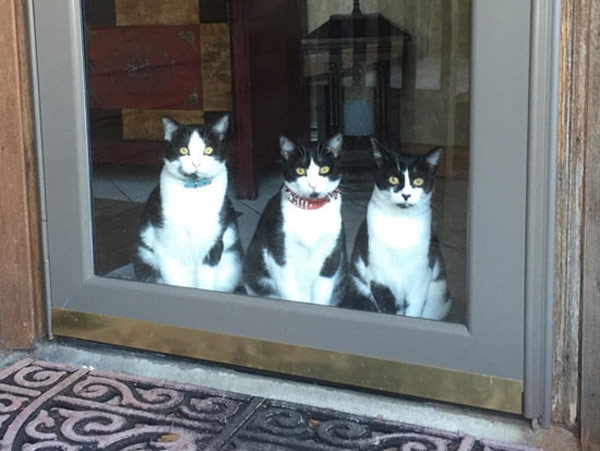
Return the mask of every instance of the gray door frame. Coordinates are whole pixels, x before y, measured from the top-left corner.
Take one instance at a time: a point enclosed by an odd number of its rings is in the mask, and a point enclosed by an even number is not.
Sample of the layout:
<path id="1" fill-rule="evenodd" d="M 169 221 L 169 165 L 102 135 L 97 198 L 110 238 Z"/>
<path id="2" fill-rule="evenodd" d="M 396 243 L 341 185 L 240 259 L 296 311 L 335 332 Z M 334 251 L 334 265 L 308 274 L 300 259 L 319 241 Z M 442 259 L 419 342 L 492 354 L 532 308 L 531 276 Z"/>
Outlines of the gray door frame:
<path id="1" fill-rule="evenodd" d="M 470 299 L 467 325 L 450 324 L 277 301 L 174 287 L 148 285 L 98 277 L 93 274 L 93 259 L 89 161 L 80 1 L 74 0 L 29 0 L 33 53 L 34 91 L 43 201 L 42 212 L 48 279 L 49 309 L 63 309 L 156 322 L 205 331 L 413 364 L 524 381 L 524 415 L 549 424 L 551 344 L 552 262 L 556 104 L 559 0 L 473 0 L 473 30 L 471 104 L 472 121 L 469 202 L 469 251 L 468 274 Z"/>

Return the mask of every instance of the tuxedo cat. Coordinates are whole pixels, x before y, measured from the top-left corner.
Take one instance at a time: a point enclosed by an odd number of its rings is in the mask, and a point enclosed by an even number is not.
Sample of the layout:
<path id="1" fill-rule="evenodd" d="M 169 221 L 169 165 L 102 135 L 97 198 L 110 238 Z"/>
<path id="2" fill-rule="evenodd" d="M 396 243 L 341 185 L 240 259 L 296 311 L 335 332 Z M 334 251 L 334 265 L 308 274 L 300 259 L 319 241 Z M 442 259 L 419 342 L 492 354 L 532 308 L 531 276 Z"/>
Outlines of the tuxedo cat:
<path id="1" fill-rule="evenodd" d="M 141 226 L 138 247 L 133 259 L 135 275 L 141 281 L 232 292 L 240 282 L 242 259 L 242 251 L 235 212 L 227 196 L 228 173 L 222 144 L 229 124 L 229 116 L 224 116 L 212 126 L 182 125 L 167 117 L 163 117 L 164 137 L 167 143 L 159 185 L 151 193 L 146 204 Z"/>
<path id="2" fill-rule="evenodd" d="M 436 170 L 442 154 L 442 148 L 435 148 L 425 155 L 419 156 L 404 155 L 389 150 L 376 140 L 372 139 L 376 167 L 375 172 L 375 186 L 368 205 L 366 219 L 359 228 L 351 259 L 351 280 L 349 292 L 344 302 L 345 307 L 440 320 L 448 314 L 451 306 L 444 266 L 437 238 L 431 232 L 431 198 Z"/>
<path id="3" fill-rule="evenodd" d="M 341 300 L 346 283 L 347 261 L 344 230 L 342 225 L 341 208 L 342 199 L 338 189 L 341 177 L 339 163 L 343 139 L 340 133 L 323 142 L 299 145 L 284 136 L 280 138 L 284 184 L 282 188 L 268 203 L 261 216 L 255 233 L 246 253 L 242 277 L 248 294 L 327 305 L 337 305 Z"/>

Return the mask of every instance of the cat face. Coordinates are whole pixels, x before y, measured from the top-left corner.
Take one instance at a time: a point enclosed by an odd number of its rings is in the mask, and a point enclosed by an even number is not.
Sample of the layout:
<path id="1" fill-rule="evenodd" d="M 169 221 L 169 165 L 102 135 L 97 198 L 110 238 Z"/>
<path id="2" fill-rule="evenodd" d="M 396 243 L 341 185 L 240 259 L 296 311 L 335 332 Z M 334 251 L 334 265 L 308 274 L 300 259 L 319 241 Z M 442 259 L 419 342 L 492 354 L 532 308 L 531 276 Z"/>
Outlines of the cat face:
<path id="1" fill-rule="evenodd" d="M 282 166 L 284 182 L 291 191 L 304 197 L 321 198 L 334 191 L 340 183 L 340 177 L 339 162 L 343 140 L 342 135 L 338 133 L 324 142 L 313 142 L 300 145 L 283 136 L 280 139 L 280 147 L 283 160 Z"/>
<path id="2" fill-rule="evenodd" d="M 434 148 L 426 154 L 418 156 L 402 154 L 388 150 L 385 146 L 373 138 L 372 143 L 376 165 L 375 180 L 377 189 L 392 203 L 403 209 L 411 208 L 429 202 L 435 179 L 435 174 L 442 154 L 443 148 Z"/>
<path id="3" fill-rule="evenodd" d="M 165 154 L 165 167 L 178 178 L 186 180 L 197 180 L 201 178 L 212 178 L 225 169 L 225 156 L 222 144 L 229 124 L 229 117 L 225 115 L 211 126 L 207 125 L 183 125 L 166 116 L 162 118 L 165 139 L 168 144 Z"/>

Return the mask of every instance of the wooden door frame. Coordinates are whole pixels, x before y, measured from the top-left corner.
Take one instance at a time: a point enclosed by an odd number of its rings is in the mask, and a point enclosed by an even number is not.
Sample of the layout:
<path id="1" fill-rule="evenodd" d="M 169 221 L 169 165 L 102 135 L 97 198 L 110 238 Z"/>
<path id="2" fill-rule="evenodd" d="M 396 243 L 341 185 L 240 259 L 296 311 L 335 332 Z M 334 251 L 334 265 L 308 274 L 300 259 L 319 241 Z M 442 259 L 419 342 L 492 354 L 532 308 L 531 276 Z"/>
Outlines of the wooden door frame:
<path id="1" fill-rule="evenodd" d="M 43 291 L 43 262 L 41 246 L 38 179 L 30 70 L 27 19 L 24 1 L 12 0 L 0 3 L 0 59 L 4 63 L 0 75 L 0 174 L 0 235 L 1 239 L 0 264 L 0 348 L 23 349 L 30 347 L 36 339 L 45 336 L 45 311 Z"/>
<path id="2" fill-rule="evenodd" d="M 581 440 L 584 450 L 600 451 L 600 348 L 600 153 L 600 31 L 600 5 L 595 0 L 578 0 L 581 9 L 574 16 L 574 54 L 578 56 L 580 63 L 572 72 L 580 87 L 574 94 L 572 107 L 579 106 L 570 118 L 577 124 L 577 128 L 570 131 L 571 143 L 584 156 L 583 165 L 581 193 L 583 202 L 580 221 L 582 238 L 581 261 L 581 286 L 579 290 L 580 295 L 581 341 L 580 422 Z"/>
<path id="3" fill-rule="evenodd" d="M 555 255 L 556 282 L 555 289 L 554 322 L 553 419 L 558 423 L 581 432 L 582 444 L 586 450 L 600 450 L 600 381 L 597 374 L 600 370 L 600 335 L 598 327 L 600 320 L 600 202 L 600 95 L 600 7 L 595 0 L 562 0 L 560 94 L 557 169 L 557 205 Z"/>
<path id="4" fill-rule="evenodd" d="M 553 418 L 556 422 L 573 428 L 580 425 L 584 444 L 589 450 L 599 449 L 600 433 L 596 427 L 600 410 L 600 382 L 594 376 L 600 366 L 600 356 L 593 351 L 600 348 L 600 337 L 597 326 L 600 321 L 599 253 L 600 165 L 598 149 L 600 145 L 600 37 L 596 31 L 600 26 L 600 7 L 592 0 L 563 0 L 562 19 L 559 130 L 557 178 L 556 263 L 556 293 L 554 311 L 555 360 L 554 365 Z M 0 49 L 4 69 L 0 74 L 0 124 L 0 178 L 2 185 L 0 192 L 0 233 L 3 245 L 0 263 L 0 346 L 10 349 L 27 349 L 38 339 L 46 337 L 41 229 L 40 201 L 39 197 L 26 11 L 22 1 L 12 0 L 0 3 L 0 38 L 4 44 Z"/>

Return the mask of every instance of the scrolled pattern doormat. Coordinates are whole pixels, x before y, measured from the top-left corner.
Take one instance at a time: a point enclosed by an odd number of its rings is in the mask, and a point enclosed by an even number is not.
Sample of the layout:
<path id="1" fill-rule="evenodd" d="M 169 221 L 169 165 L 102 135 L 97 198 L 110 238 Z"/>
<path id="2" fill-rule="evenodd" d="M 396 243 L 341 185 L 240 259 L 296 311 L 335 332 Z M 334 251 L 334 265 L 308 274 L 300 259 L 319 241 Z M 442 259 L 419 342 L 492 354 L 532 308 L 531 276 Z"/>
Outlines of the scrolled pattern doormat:
<path id="1" fill-rule="evenodd" d="M 466 436 L 381 419 L 358 416 L 331 410 L 196 386 L 168 382 L 26 359 L 0 371 L 0 450 L 126 450 L 131 451 L 154 450 L 234 450 L 257 451 L 300 450 L 469 451 L 532 451 L 532 448 L 483 441 Z"/>

